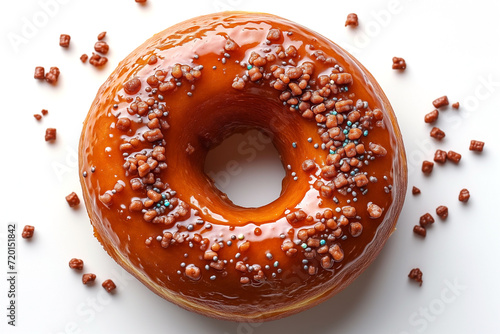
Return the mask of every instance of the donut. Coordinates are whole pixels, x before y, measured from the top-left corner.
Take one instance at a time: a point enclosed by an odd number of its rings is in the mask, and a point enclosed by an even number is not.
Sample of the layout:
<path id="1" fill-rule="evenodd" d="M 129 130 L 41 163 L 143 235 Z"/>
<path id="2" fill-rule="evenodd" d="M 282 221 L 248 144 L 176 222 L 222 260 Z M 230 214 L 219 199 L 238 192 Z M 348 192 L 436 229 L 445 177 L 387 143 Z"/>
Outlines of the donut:
<path id="1" fill-rule="evenodd" d="M 310 308 L 344 289 L 374 260 L 394 230 L 406 194 L 407 174 L 405 151 L 395 115 L 387 98 L 373 77 L 355 58 L 326 38 L 300 25 L 276 16 L 262 13 L 224 12 L 199 17 L 177 24 L 150 38 L 122 61 L 99 90 L 84 122 L 79 147 L 79 172 L 85 203 L 95 235 L 107 253 L 119 264 L 156 294 L 186 309 L 214 318 L 252 322 L 276 319 Z M 203 170 L 207 153 L 231 134 L 256 128 L 269 136 L 279 153 L 286 173 L 279 198 L 262 207 L 248 208 L 235 205 Z"/>

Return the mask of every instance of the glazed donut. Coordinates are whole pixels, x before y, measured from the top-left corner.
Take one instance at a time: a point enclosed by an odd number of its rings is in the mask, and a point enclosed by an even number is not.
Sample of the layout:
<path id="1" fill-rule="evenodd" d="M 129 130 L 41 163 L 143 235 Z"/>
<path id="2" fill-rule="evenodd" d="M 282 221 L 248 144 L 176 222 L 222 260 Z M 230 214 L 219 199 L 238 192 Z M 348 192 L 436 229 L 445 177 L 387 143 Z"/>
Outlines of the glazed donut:
<path id="1" fill-rule="evenodd" d="M 391 106 L 375 79 L 359 62 L 338 46 L 319 34 L 292 22 L 269 14 L 236 12 L 225 12 L 195 18 L 173 26 L 152 37 L 123 60 L 99 90 L 84 123 L 79 148 L 79 170 L 86 207 L 97 238 L 113 259 L 158 295 L 182 307 L 211 317 L 240 321 L 260 321 L 280 318 L 314 306 L 345 288 L 373 261 L 394 229 L 404 200 L 407 182 L 406 160 L 401 135 Z M 232 203 L 203 171 L 207 152 L 233 133 L 249 129 L 260 129 L 268 135 L 279 152 L 286 172 L 280 198 L 259 208 L 244 208 Z"/>

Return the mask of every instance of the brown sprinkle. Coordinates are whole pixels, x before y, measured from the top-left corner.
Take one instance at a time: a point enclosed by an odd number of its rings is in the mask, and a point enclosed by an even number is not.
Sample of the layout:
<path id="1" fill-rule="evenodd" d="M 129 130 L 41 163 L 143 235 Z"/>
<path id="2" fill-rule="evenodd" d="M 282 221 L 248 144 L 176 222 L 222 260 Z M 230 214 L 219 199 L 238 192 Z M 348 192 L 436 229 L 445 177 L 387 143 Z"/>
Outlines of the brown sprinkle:
<path id="1" fill-rule="evenodd" d="M 419 268 L 415 268 L 411 270 L 408 276 L 411 279 L 417 282 L 421 286 L 423 282 L 422 277 L 423 275 L 420 269 Z"/>
<path id="2" fill-rule="evenodd" d="M 448 150 L 447 156 L 449 160 L 457 164 L 461 159 L 461 154 L 458 153 L 450 150 L 449 152 Z"/>
<path id="3" fill-rule="evenodd" d="M 421 193 L 421 190 L 418 188 L 414 186 L 413 186 L 412 190 L 412 194 L 415 195 L 417 195 Z"/>
<path id="4" fill-rule="evenodd" d="M 45 79 L 48 83 L 52 84 L 56 84 L 58 80 L 58 78 L 60 74 L 60 70 L 56 67 L 51 67 L 49 71 L 45 75 Z"/>
<path id="5" fill-rule="evenodd" d="M 460 104 L 458 103 L 460 102 L 456 102 L 452 104 L 452 108 L 457 109 L 459 109 Z"/>
<path id="6" fill-rule="evenodd" d="M 69 47 L 70 43 L 70 39 L 71 39 L 70 35 L 65 34 L 61 34 L 60 37 L 59 45 L 62 47 Z"/>
<path id="7" fill-rule="evenodd" d="M 44 109 L 42 109 L 41 112 L 43 116 L 46 116 L 48 114 L 48 110 Z"/>
<path id="8" fill-rule="evenodd" d="M 440 97 L 434 100 L 432 103 L 435 108 L 439 108 L 450 104 L 446 95 L 441 97 Z"/>
<path id="9" fill-rule="evenodd" d="M 441 205 L 436 208 L 436 214 L 442 219 L 446 219 L 448 216 L 448 208 L 445 206 Z"/>
<path id="10" fill-rule="evenodd" d="M 469 148 L 470 151 L 482 152 L 484 147 L 485 142 L 475 140 L 471 140 Z"/>
<path id="11" fill-rule="evenodd" d="M 429 225 L 434 223 L 435 221 L 431 214 L 429 213 L 423 214 L 420 218 L 419 222 L 420 226 L 425 227 Z"/>
<path id="12" fill-rule="evenodd" d="M 87 54 L 82 54 L 80 58 L 80 60 L 83 62 L 81 63 L 86 63 L 88 59 L 89 58 Z"/>
<path id="13" fill-rule="evenodd" d="M 93 53 L 89 61 L 90 64 L 96 67 L 100 67 L 105 65 L 107 63 L 108 59 L 105 57 L 95 53 Z"/>
<path id="14" fill-rule="evenodd" d="M 88 274 L 83 274 L 82 279 L 82 283 L 85 285 L 89 283 L 91 283 L 95 281 L 96 277 L 96 275 L 92 273 L 86 273 Z"/>
<path id="15" fill-rule="evenodd" d="M 126 94 L 133 95 L 139 92 L 139 91 L 141 87 L 141 82 L 139 78 L 132 78 L 131 80 L 127 81 L 124 85 L 124 89 Z"/>
<path id="16" fill-rule="evenodd" d="M 370 218 L 375 219 L 381 217 L 382 213 L 382 209 L 377 205 L 373 203 L 369 203 L 367 207 L 367 211 L 370 217 Z"/>
<path id="17" fill-rule="evenodd" d="M 99 41 L 95 43 L 94 47 L 95 51 L 103 54 L 107 54 L 109 50 L 109 46 L 106 42 L 102 41 Z"/>
<path id="18" fill-rule="evenodd" d="M 35 68 L 34 77 L 35 79 L 42 80 L 45 78 L 45 72 L 44 67 L 41 67 L 39 66 Z"/>
<path id="19" fill-rule="evenodd" d="M 25 225 L 22 232 L 22 238 L 27 239 L 32 238 L 35 230 L 34 226 L 29 225 Z"/>
<path id="20" fill-rule="evenodd" d="M 353 237 L 357 237 L 361 235 L 363 228 L 362 224 L 358 222 L 352 222 L 354 223 L 350 223 L 350 233 Z"/>
<path id="21" fill-rule="evenodd" d="M 54 128 L 47 128 L 46 131 L 45 137 L 45 141 L 55 141 L 56 139 L 56 129 Z"/>
<path id="22" fill-rule="evenodd" d="M 80 203 L 80 201 L 77 194 L 74 191 L 67 196 L 65 197 L 67 202 L 70 207 L 75 207 L 79 205 Z"/>
<path id="23" fill-rule="evenodd" d="M 105 38 L 106 34 L 106 31 L 99 33 L 97 37 L 97 38 L 99 41 Z"/>
<path id="24" fill-rule="evenodd" d="M 439 114 L 439 111 L 436 109 L 432 111 L 425 115 L 424 119 L 425 123 L 431 123 L 435 122 L 438 118 Z"/>
<path id="25" fill-rule="evenodd" d="M 346 18 L 345 26 L 357 27 L 359 24 L 358 18 L 357 14 L 353 13 L 351 13 L 347 15 L 347 20 Z"/>
<path id="26" fill-rule="evenodd" d="M 316 165 L 313 160 L 309 159 L 307 160 L 306 160 L 302 163 L 302 167 L 303 171 L 308 172 L 310 172 L 316 169 Z"/>
<path id="27" fill-rule="evenodd" d="M 445 132 L 440 129 L 436 127 L 433 127 L 430 133 L 430 136 L 438 140 L 442 140 L 445 136 Z"/>
<path id="28" fill-rule="evenodd" d="M 148 1 L 146 0 L 135 0 L 136 3 L 145 3 Z"/>
<path id="29" fill-rule="evenodd" d="M 458 200 L 465 203 L 468 202 L 469 198 L 470 198 L 470 194 L 468 190 L 464 188 L 460 191 L 458 199 L 460 199 Z"/>
<path id="30" fill-rule="evenodd" d="M 198 280 L 201 276 L 201 272 L 199 268 L 193 265 L 186 267 L 185 272 L 186 276 L 193 280 Z"/>
<path id="31" fill-rule="evenodd" d="M 426 236 L 426 228 L 422 226 L 419 225 L 415 225 L 413 229 L 413 232 L 418 235 L 425 238 Z"/>
<path id="32" fill-rule="evenodd" d="M 437 150 L 436 151 L 434 157 L 434 161 L 440 163 L 445 163 L 447 159 L 447 153 L 444 151 L 439 149 Z"/>
<path id="33" fill-rule="evenodd" d="M 84 265 L 84 264 L 83 260 L 75 258 L 72 258 L 69 262 L 69 266 L 71 269 L 82 270 Z"/>
<path id="34" fill-rule="evenodd" d="M 434 165 L 434 163 L 430 161 L 425 160 L 422 164 L 422 172 L 425 174 L 430 174 L 432 172 Z"/>
<path id="35" fill-rule="evenodd" d="M 393 63 L 392 65 L 392 69 L 397 70 L 405 70 L 406 68 L 406 63 L 404 59 L 400 57 L 393 57 L 392 59 Z"/>
<path id="36" fill-rule="evenodd" d="M 111 279 L 106 279 L 102 284 L 102 286 L 108 293 L 111 292 L 116 289 L 116 285 L 115 284 Z"/>
<path id="37" fill-rule="evenodd" d="M 39 121 L 43 118 L 42 117 L 40 114 L 35 114 L 33 115 L 36 120 Z"/>

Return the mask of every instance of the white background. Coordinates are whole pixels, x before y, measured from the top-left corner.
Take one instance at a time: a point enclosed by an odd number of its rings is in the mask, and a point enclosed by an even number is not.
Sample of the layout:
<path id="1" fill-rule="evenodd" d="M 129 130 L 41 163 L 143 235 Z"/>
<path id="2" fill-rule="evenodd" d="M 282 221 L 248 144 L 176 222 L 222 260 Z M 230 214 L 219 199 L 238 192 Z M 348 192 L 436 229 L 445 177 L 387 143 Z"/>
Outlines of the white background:
<path id="1" fill-rule="evenodd" d="M 499 1 L 404 0 L 330 1 L 209 0 L 205 1 L 171 1 L 149 0 L 147 6 L 140 6 L 132 0 L 111 1 L 25 0 L 3 2 L 0 6 L 1 47 L 0 174 L 0 333 L 132 333 L 148 331 L 162 333 L 334 333 L 496 333 L 500 331 L 499 243 L 500 223 L 498 218 L 500 90 L 500 54 Z M 353 54 L 372 72 L 386 92 L 396 112 L 404 136 L 409 162 L 409 191 L 414 184 L 423 191 L 419 197 L 408 194 L 398 227 L 377 260 L 345 291 L 315 308 L 278 321 L 252 325 L 214 320 L 185 311 L 159 298 L 119 267 L 103 250 L 94 237 L 83 204 L 76 210 L 70 209 L 63 198 L 73 190 L 80 194 L 76 155 L 81 125 L 97 90 L 120 60 L 151 35 L 179 21 L 223 9 L 261 11 L 277 14 L 305 25 L 335 41 Z M 6 235 L 8 223 L 16 223 L 18 230 L 17 327 L 7 326 Z M 279 176 L 255 195 L 234 192 L 236 182 L 254 182 L 261 174 L 242 164 L 243 176 L 228 183 L 230 196 L 240 203 L 255 203 L 255 196 L 271 200 L 279 191 Z M 429 137 L 430 126 L 423 122 L 424 115 L 433 109 L 431 101 L 445 94 L 462 105 L 458 111 L 449 108 L 442 111 L 437 124 L 447 133 L 441 144 Z M 109 63 L 102 71 L 81 63 L 81 53 L 91 54 L 97 33 L 107 31 L 106 41 L 110 44 Z M 422 159 L 432 160 L 435 148 L 451 149 L 463 154 L 459 165 L 436 166 L 430 178 L 419 172 Z M 448 205 L 451 214 L 445 223 L 437 219 L 424 240 L 415 236 L 411 230 L 423 213 L 433 212 L 438 205 Z M 58 66 L 62 72 L 56 88 L 33 79 L 34 67 Z M 95 286 L 82 286 L 80 274 L 68 268 L 68 260 L 73 257 L 85 259 L 85 272 L 95 272 L 99 279 Z M 276 159 L 268 148 L 255 170 L 269 163 L 275 176 L 283 173 L 276 166 Z M 422 288 L 407 279 L 407 273 L 414 267 L 420 267 L 425 275 Z M 403 73 L 391 70 L 392 56 L 405 57 L 409 68 Z M 485 151 L 480 155 L 467 151 L 471 138 L 486 141 Z M 119 287 L 114 295 L 108 295 L 99 285 L 105 278 L 113 278 Z M 344 28 L 344 20 L 350 11 L 358 14 L 361 25 L 356 29 Z M 36 225 L 36 236 L 30 241 L 20 239 L 20 232 L 25 224 Z M 46 127 L 58 128 L 57 143 L 49 144 L 43 140 Z M 465 206 L 456 199 L 462 187 L 470 189 L 472 199 Z M 69 33 L 73 37 L 68 51 L 58 46 L 60 33 Z M 39 123 L 32 116 L 43 108 L 50 111 Z M 17 46 L 10 41 L 14 38 L 23 38 Z"/>

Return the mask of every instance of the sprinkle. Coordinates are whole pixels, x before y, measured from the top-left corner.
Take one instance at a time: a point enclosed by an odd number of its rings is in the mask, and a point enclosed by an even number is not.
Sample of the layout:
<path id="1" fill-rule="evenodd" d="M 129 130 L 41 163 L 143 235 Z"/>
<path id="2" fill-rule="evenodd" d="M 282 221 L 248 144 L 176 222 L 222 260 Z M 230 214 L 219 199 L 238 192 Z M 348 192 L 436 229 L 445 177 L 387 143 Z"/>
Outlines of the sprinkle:
<path id="1" fill-rule="evenodd" d="M 311 143 L 313 139 L 311 138 L 313 137 L 310 137 L 306 140 L 310 143 Z"/>
<path id="2" fill-rule="evenodd" d="M 278 270 L 277 268 L 277 273 L 281 273 L 282 271 L 282 270 L 280 267 Z"/>
<path id="3" fill-rule="evenodd" d="M 178 269 L 177 274 L 179 274 L 180 276 L 181 272 L 180 269 L 179 271 Z"/>
<path id="4" fill-rule="evenodd" d="M 271 253 L 266 253 L 266 255 L 267 259 L 271 260 L 273 257 Z"/>
<path id="5" fill-rule="evenodd" d="M 273 265 L 275 266 L 273 267 L 278 267 L 279 265 L 279 261 L 275 261 Z"/>
<path id="6" fill-rule="evenodd" d="M 205 265 L 205 269 L 208 270 L 210 269 L 210 266 L 209 265 Z"/>
<path id="7" fill-rule="evenodd" d="M 292 145 L 293 148 L 296 148 L 297 147 L 297 143 L 295 142 L 293 142 Z"/>
<path id="8" fill-rule="evenodd" d="M 170 202 L 166 201 L 165 200 L 164 205 L 166 207 L 168 207 L 172 204 Z"/>
<path id="9" fill-rule="evenodd" d="M 253 66 L 249 64 L 248 66 L 247 64 L 247 70 L 251 70 L 253 67 Z"/>
<path id="10" fill-rule="evenodd" d="M 211 277 L 210 275 L 210 280 L 215 280 L 216 278 L 215 274 L 214 276 L 213 274 Z"/>
<path id="11" fill-rule="evenodd" d="M 180 265 L 183 269 L 186 265 L 183 261 Z"/>
<path id="12" fill-rule="evenodd" d="M 236 260 L 237 259 L 242 255 L 240 253 L 236 253 L 235 256 Z"/>
<path id="13" fill-rule="evenodd" d="M 291 175 L 292 176 L 296 176 L 296 172 L 292 172 Z"/>
<path id="14" fill-rule="evenodd" d="M 316 150 L 319 146 L 319 145 L 317 142 L 315 145 L 314 143 L 314 147 Z"/>
<path id="15" fill-rule="evenodd" d="M 291 165 L 287 165 L 287 169 L 290 170 L 291 170 Z"/>
<path id="16" fill-rule="evenodd" d="M 158 241 L 162 241 L 162 236 L 157 236 L 156 239 Z"/>
<path id="17" fill-rule="evenodd" d="M 270 269 L 270 266 L 269 265 L 265 265 L 265 269 L 268 270 Z"/>
<path id="18" fill-rule="evenodd" d="M 329 153 L 333 155 L 334 153 L 335 155 L 335 151 L 330 149 Z"/>
<path id="19" fill-rule="evenodd" d="M 352 122 L 351 121 L 347 121 L 347 126 L 350 126 L 348 127 L 352 126 Z"/>
<path id="20" fill-rule="evenodd" d="M 307 244 L 306 243 L 302 243 L 301 246 L 304 250 L 305 249 L 307 248 Z"/>
<path id="21" fill-rule="evenodd" d="M 363 136 L 365 136 L 365 138 L 368 134 L 368 130 L 366 130 L 363 132 Z"/>
<path id="22" fill-rule="evenodd" d="M 298 179 L 298 177 L 296 176 L 292 179 L 295 181 L 299 180 Z"/>
<path id="23" fill-rule="evenodd" d="M 239 234 L 238 237 L 239 240 L 243 240 L 245 238 L 243 234 Z"/>
<path id="24" fill-rule="evenodd" d="M 225 243 L 229 246 L 233 245 L 232 244 L 232 241 L 230 240 Z"/>
<path id="25" fill-rule="evenodd" d="M 187 95 L 190 97 L 193 95 L 192 92 L 188 92 Z"/>
<path id="26" fill-rule="evenodd" d="M 195 227 L 191 224 L 190 223 L 187 227 L 188 232 L 189 231 L 192 231 L 194 228 Z"/>
<path id="27" fill-rule="evenodd" d="M 87 177 L 87 173 L 85 170 L 83 173 L 83 177 Z"/>
<path id="28" fill-rule="evenodd" d="M 307 264 L 309 261 L 307 259 L 303 259 L 302 262 L 303 264 Z"/>
<path id="29" fill-rule="evenodd" d="M 215 262 L 217 262 L 218 261 L 218 257 L 216 256 L 215 256 L 211 259 Z"/>
<path id="30" fill-rule="evenodd" d="M 91 168 L 91 172 L 94 173 L 96 169 L 94 166 L 92 167 Z"/>
<path id="31" fill-rule="evenodd" d="M 214 65 L 212 68 L 213 68 L 214 70 L 218 67 Z"/>
<path id="32" fill-rule="evenodd" d="M 320 245 L 322 245 L 322 246 L 326 244 L 326 240 L 322 239 L 320 241 Z"/>

